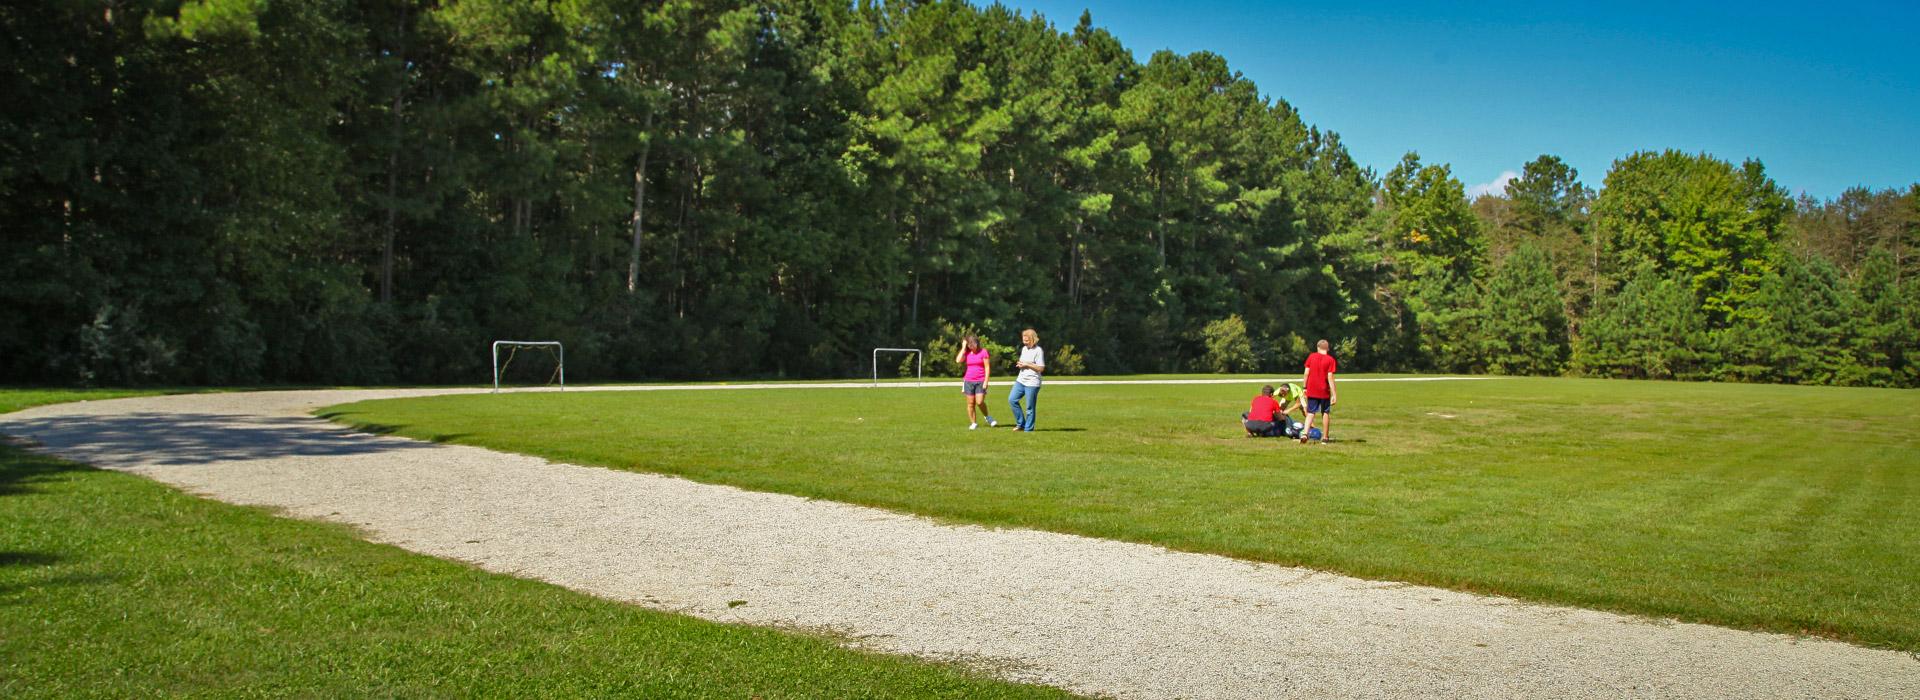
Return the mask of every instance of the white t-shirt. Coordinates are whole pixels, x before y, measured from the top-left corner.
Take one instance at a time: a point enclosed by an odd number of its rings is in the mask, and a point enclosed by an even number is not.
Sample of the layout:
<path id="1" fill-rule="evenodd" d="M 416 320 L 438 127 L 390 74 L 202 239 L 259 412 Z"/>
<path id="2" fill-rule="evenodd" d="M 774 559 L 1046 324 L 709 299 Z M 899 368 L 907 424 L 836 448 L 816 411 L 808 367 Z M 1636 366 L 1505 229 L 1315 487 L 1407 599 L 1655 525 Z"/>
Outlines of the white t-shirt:
<path id="1" fill-rule="evenodd" d="M 1038 345 L 1031 347 L 1023 346 L 1020 350 L 1019 362 L 1044 367 L 1045 363 L 1043 350 Z M 1021 385 L 1031 387 L 1038 387 L 1041 383 L 1041 374 L 1031 369 L 1022 368 L 1016 380 Z"/>

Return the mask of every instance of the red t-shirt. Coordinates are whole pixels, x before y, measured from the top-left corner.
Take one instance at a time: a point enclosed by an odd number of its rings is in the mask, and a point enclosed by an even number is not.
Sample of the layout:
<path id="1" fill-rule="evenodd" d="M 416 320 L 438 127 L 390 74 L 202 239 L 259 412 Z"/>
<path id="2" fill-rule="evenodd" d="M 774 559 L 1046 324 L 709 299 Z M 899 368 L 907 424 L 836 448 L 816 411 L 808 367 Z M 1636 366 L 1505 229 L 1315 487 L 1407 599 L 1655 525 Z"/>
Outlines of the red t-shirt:
<path id="1" fill-rule="evenodd" d="M 1272 422 L 1275 414 L 1281 406 L 1273 397 L 1265 395 L 1259 395 L 1252 400 L 1251 409 L 1248 416 L 1248 420 Z"/>
<path id="2" fill-rule="evenodd" d="M 1307 398 L 1322 399 L 1331 399 L 1330 377 L 1337 371 L 1337 362 L 1331 355 L 1315 352 L 1306 359 L 1305 366 L 1307 376 L 1305 394 Z"/>

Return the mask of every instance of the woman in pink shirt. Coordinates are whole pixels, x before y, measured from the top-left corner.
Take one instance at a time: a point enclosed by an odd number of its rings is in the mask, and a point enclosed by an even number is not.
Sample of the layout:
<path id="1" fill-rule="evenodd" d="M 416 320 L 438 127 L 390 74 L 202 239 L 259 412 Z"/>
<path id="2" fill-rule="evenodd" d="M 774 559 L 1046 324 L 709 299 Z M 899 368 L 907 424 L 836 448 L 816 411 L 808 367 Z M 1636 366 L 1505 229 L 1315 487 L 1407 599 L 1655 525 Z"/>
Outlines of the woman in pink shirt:
<path id="1" fill-rule="evenodd" d="M 977 335 L 968 334 L 963 337 L 962 347 L 954 360 L 965 368 L 963 379 L 963 397 L 966 403 L 970 431 L 977 428 L 976 410 L 980 419 L 984 419 L 990 427 L 997 426 L 997 422 L 988 414 L 985 401 L 988 381 L 990 376 L 989 353 L 981 344 Z"/>

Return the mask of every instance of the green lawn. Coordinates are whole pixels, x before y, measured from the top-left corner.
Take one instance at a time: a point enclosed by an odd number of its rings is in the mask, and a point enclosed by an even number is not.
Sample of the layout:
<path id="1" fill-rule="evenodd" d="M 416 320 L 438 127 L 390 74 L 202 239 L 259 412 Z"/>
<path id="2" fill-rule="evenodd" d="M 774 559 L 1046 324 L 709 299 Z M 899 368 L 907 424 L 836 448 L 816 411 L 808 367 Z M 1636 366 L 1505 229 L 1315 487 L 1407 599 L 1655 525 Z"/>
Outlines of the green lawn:
<path id="1" fill-rule="evenodd" d="M 1345 383 L 1331 446 L 1244 439 L 1235 422 L 1257 385 L 1052 386 L 1042 393 L 1040 432 L 967 431 L 957 388 L 544 393 L 464 396 L 370 402 L 331 409 L 326 415 L 376 430 L 539 455 L 558 460 L 683 475 L 697 480 L 877 506 L 960 521 L 1053 530 L 1538 600 L 1841 639 L 1882 647 L 1920 651 L 1920 391 L 1555 379 L 1494 379 L 1479 382 Z M 989 405 L 1006 421 L 1003 383 Z"/>
<path id="2" fill-rule="evenodd" d="M 168 389 L 55 389 L 33 388 L 0 388 L 0 413 L 6 413 L 42 405 L 77 401 L 98 400 L 175 393 L 194 390 Z"/>
<path id="3" fill-rule="evenodd" d="M 142 478 L 87 468 L 0 445 L 0 698 L 110 698 L 188 695 L 262 697 L 778 697 L 1066 697 L 1055 689 L 999 683 L 953 667 L 842 649 L 826 638 L 718 624 L 642 609 L 362 541 L 344 527 L 276 518 L 262 511 L 194 498 Z M 38 401 L 0 392 L 13 405 Z"/>

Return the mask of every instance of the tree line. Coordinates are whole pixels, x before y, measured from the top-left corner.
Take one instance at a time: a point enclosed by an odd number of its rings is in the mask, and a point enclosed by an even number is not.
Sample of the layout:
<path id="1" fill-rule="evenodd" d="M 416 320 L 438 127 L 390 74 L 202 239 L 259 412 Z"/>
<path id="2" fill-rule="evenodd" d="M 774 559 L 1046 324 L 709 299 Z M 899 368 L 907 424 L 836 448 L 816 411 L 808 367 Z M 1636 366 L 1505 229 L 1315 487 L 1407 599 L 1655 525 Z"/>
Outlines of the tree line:
<path id="1" fill-rule="evenodd" d="M 873 346 L 949 347 L 965 328 L 1005 342 L 1030 325 L 1087 372 L 1294 371 L 1312 339 L 1330 337 L 1349 371 L 1455 371 L 1913 386 L 1919 382 L 1920 187 L 1794 201 L 1755 163 L 1670 151 L 1624 155 L 1593 189 L 1555 156 L 1541 156 L 1500 194 L 1471 201 L 1448 167 L 1409 155 L 1384 174 L 1356 165 L 1336 133 L 1313 126 L 1210 53 L 1154 53 L 1144 62 L 1084 14 L 1069 28 L 1004 8 L 949 1 L 705 0 L 310 0 L 90 0 L 0 7 L 1 106 L 0 383 L 475 382 L 486 376 L 491 339 L 562 339 L 576 380 L 861 374 Z"/>

